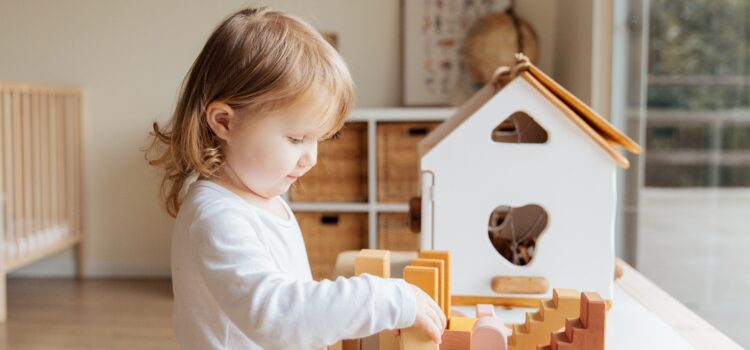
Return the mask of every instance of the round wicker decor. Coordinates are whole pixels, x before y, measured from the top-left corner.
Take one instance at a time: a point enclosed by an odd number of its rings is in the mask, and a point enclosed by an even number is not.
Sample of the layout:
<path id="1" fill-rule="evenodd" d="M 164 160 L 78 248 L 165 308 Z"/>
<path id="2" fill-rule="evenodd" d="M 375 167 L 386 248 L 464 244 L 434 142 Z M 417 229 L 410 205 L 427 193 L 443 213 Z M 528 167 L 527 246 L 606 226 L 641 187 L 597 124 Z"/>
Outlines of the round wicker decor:
<path id="1" fill-rule="evenodd" d="M 463 50 L 465 67 L 472 77 L 480 82 L 485 83 L 491 80 L 496 69 L 501 66 L 513 66 L 515 62 L 514 54 L 522 51 L 532 62 L 536 61 L 538 54 L 538 43 L 536 35 L 532 27 L 523 19 L 514 15 L 512 11 L 492 13 L 479 18 L 469 31 L 465 40 Z"/>

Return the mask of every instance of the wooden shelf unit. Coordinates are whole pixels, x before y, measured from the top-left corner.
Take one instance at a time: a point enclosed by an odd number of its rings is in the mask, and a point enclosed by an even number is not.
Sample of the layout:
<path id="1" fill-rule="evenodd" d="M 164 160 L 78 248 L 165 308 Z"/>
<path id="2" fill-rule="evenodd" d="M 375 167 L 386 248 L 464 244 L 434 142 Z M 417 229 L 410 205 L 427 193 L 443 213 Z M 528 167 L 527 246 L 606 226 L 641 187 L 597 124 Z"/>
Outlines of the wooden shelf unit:
<path id="1" fill-rule="evenodd" d="M 379 221 L 393 223 L 393 217 L 381 217 L 380 214 L 399 213 L 408 213 L 408 202 L 389 202 L 385 203 L 378 200 L 379 187 L 378 172 L 378 126 L 384 123 L 398 123 L 433 122 L 440 123 L 455 113 L 455 108 L 365 108 L 355 109 L 347 123 L 366 123 L 367 149 L 367 201 L 361 202 L 311 201 L 295 201 L 293 196 L 286 195 L 292 209 L 297 213 L 367 213 L 367 246 L 362 248 L 377 249 L 378 243 Z M 417 192 L 409 195 L 416 196 Z M 299 180 L 305 181 L 304 177 Z"/>

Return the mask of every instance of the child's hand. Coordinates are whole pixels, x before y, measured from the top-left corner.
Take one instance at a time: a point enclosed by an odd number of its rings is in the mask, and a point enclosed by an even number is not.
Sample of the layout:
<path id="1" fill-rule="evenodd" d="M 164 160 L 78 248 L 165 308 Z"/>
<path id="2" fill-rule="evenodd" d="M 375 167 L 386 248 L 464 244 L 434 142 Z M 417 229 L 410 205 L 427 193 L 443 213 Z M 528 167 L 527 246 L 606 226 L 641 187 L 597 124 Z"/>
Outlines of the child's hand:
<path id="1" fill-rule="evenodd" d="M 428 334 L 428 335 L 435 343 L 440 344 L 442 335 L 447 323 L 445 315 L 436 302 L 428 295 L 423 291 L 414 285 L 410 285 L 415 292 L 416 300 L 416 318 L 414 324 L 411 326 L 422 330 Z"/>

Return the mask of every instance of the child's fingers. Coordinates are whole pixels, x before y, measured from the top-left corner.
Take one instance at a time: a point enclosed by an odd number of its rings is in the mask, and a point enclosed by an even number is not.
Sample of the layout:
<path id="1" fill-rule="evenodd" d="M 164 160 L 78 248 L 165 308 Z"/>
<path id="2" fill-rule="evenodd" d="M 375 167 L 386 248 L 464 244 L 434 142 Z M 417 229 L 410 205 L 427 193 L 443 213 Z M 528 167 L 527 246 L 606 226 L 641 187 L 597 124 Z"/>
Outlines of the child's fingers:
<path id="1" fill-rule="evenodd" d="M 442 313 L 439 308 L 432 308 L 431 311 L 430 316 L 432 319 L 434 323 L 435 327 L 442 331 L 442 322 L 440 317 Z"/>
<path id="2" fill-rule="evenodd" d="M 433 301 L 430 304 L 432 312 L 433 311 L 436 318 L 436 326 L 438 326 L 443 331 L 446 327 L 447 322 L 444 314 L 439 305 Z"/>
<path id="3" fill-rule="evenodd" d="M 439 318 L 440 322 L 440 329 L 443 330 L 447 327 L 447 321 L 444 313 L 442 309 L 435 302 L 434 307 L 434 308 Z"/>
<path id="4" fill-rule="evenodd" d="M 431 320 L 430 325 L 432 329 L 433 328 L 437 338 L 436 342 L 438 343 L 442 336 L 444 328 L 443 328 L 440 318 L 441 312 L 439 310 L 431 309 L 428 312 L 428 316 Z"/>
<path id="5" fill-rule="evenodd" d="M 441 342 L 442 335 L 442 331 L 438 329 L 438 328 L 437 324 L 430 324 L 429 330 L 429 334 L 432 339 L 435 343 L 440 344 Z"/>
<path id="6" fill-rule="evenodd" d="M 436 318 L 433 314 L 433 312 L 426 307 L 422 313 L 418 316 L 418 320 L 415 325 L 420 331 L 425 333 L 431 340 L 437 343 L 440 341 L 442 332 L 439 332 L 438 328 L 438 324 L 436 322 Z"/>

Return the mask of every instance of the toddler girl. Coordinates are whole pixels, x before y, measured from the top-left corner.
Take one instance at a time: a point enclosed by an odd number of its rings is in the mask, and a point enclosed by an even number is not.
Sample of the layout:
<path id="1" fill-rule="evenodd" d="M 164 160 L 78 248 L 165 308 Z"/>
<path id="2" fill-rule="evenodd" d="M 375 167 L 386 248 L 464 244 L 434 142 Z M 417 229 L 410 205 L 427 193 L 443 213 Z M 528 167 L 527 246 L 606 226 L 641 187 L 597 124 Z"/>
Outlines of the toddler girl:
<path id="1" fill-rule="evenodd" d="M 316 30 L 298 18 L 276 10 L 259 8 L 242 10 L 226 18 L 213 32 L 187 74 L 172 118 L 163 129 L 154 122 L 149 162 L 165 170 L 161 188 L 168 212 L 176 218 L 172 241 L 171 263 L 174 297 L 173 324 L 178 341 L 183 349 L 318 349 L 342 339 L 361 338 L 386 330 L 417 326 L 438 342 L 447 321 L 436 303 L 419 289 L 398 279 L 385 279 L 368 275 L 319 281 L 312 279 L 302 234 L 293 213 L 280 195 L 315 165 L 318 143 L 332 137 L 343 125 L 353 103 L 353 83 L 344 61 Z"/>

